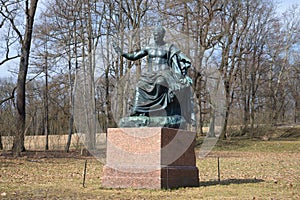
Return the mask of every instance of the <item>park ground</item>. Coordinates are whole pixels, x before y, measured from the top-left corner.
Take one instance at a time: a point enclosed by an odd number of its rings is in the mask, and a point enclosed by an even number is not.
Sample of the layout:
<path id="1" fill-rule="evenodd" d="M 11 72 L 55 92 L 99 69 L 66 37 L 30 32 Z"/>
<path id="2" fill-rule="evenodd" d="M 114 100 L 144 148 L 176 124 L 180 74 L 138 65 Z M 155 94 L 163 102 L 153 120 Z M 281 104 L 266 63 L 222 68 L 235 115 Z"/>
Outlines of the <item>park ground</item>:
<path id="1" fill-rule="evenodd" d="M 65 153 L 62 151 L 30 151 L 24 152 L 20 158 L 14 158 L 9 151 L 0 151 L 0 199 L 114 199 L 160 199 L 181 199 L 267 199 L 271 200 L 280 199 L 300 199 L 300 142 L 299 133 L 300 129 L 299 127 L 294 130 L 293 134 L 283 137 L 272 138 L 266 141 L 259 139 L 232 138 L 225 141 L 219 141 L 212 151 L 204 158 L 197 157 L 197 165 L 199 169 L 200 183 L 200 187 L 158 190 L 134 189 L 107 189 L 101 187 L 101 180 L 103 163 L 92 157 L 82 156 L 78 150 L 74 149 L 69 153 Z M 87 162 L 87 172 L 86 176 L 85 187 L 82 186 L 83 178 L 83 171 L 86 160 Z M 218 156 L 220 163 L 220 181 L 218 181 L 217 164 Z M 199 152 L 199 144 L 195 151 L 197 156 Z"/>

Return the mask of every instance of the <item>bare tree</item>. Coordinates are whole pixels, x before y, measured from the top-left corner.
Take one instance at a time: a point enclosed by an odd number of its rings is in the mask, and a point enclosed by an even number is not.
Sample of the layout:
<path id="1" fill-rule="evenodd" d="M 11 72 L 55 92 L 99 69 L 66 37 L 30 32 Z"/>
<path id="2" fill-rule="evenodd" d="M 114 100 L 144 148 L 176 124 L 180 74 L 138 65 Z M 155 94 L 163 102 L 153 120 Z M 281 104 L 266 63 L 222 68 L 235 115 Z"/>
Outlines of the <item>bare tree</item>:
<path id="1" fill-rule="evenodd" d="M 241 134 L 243 135 L 247 133 L 249 129 L 249 123 L 250 125 L 250 136 L 253 137 L 254 135 L 255 114 L 257 105 L 257 92 L 259 88 L 262 84 L 262 78 L 264 73 L 266 73 L 264 65 L 264 56 L 265 52 L 264 49 L 266 45 L 266 39 L 268 35 L 269 27 L 269 23 L 272 19 L 272 13 L 274 12 L 274 8 L 271 6 L 267 6 L 264 2 L 258 1 L 254 1 L 245 5 L 245 14 L 243 17 L 243 21 L 248 22 L 248 24 L 245 28 L 247 29 L 244 35 L 242 35 L 241 50 L 242 48 L 239 67 L 237 70 L 237 75 L 239 78 L 239 86 L 236 92 L 237 98 L 241 98 L 243 110 L 243 125 Z"/>
<path id="2" fill-rule="evenodd" d="M 288 97 L 291 97 L 288 87 L 290 81 L 297 80 L 297 76 L 295 76 L 296 79 L 290 77 L 292 71 L 294 71 L 292 66 L 294 65 L 296 60 L 293 60 L 294 55 L 296 54 L 295 49 L 299 44 L 299 10 L 294 9 L 287 12 L 282 16 L 282 21 L 277 20 L 272 23 L 272 27 L 274 31 L 270 31 L 267 46 L 267 53 L 269 62 L 268 79 L 268 99 L 267 106 L 269 110 L 271 124 L 274 125 L 279 121 L 284 121 L 286 115 L 287 107 L 291 102 Z"/>
<path id="3" fill-rule="evenodd" d="M 68 153 L 70 147 L 72 135 L 74 131 L 74 93 L 76 85 L 75 80 L 76 74 L 79 67 L 79 63 L 78 58 L 82 56 L 82 52 L 79 51 L 79 35 L 80 19 L 81 1 L 58 1 L 54 0 L 47 5 L 47 8 L 43 14 L 47 19 L 47 25 L 51 32 L 44 32 L 45 37 L 53 43 L 52 48 L 56 48 L 56 54 L 51 56 L 60 60 L 59 64 L 66 67 L 60 71 L 68 74 L 69 90 L 69 125 L 68 138 L 67 143 L 65 149 Z"/>
<path id="4" fill-rule="evenodd" d="M 17 94 L 16 101 L 16 105 L 17 109 L 16 118 L 17 130 L 14 139 L 13 146 L 13 150 L 14 154 L 18 156 L 21 152 L 25 150 L 24 142 L 25 126 L 26 121 L 25 100 L 26 98 L 25 93 L 26 89 L 25 85 L 29 63 L 29 59 L 31 43 L 33 30 L 34 18 L 37 6 L 38 0 L 25 0 L 23 9 L 19 2 L 15 3 L 11 1 L 1 1 L 1 15 L 9 22 L 11 27 L 14 31 L 18 38 L 20 45 L 20 59 L 18 76 L 16 94 Z M 14 17 L 16 10 L 24 10 L 25 20 L 26 18 L 25 24 L 24 33 L 17 25 Z"/>
<path id="5" fill-rule="evenodd" d="M 44 72 L 45 79 L 44 88 L 42 88 L 43 83 L 42 85 L 41 83 L 41 90 L 43 90 L 42 94 L 43 98 L 43 123 L 42 121 L 43 127 L 42 125 L 43 133 L 46 137 L 45 138 L 45 150 L 49 150 L 49 74 L 51 53 L 49 51 L 50 42 L 49 37 L 49 29 L 47 23 L 47 19 L 44 15 L 36 24 L 37 30 L 35 33 L 35 37 L 33 42 L 34 48 L 33 52 L 33 56 L 36 60 L 32 63 L 38 68 L 36 70 L 40 72 L 40 73 Z"/>
<path id="6" fill-rule="evenodd" d="M 237 74 L 239 73 L 239 69 L 242 67 L 245 54 L 248 54 L 247 50 L 249 41 L 249 35 L 251 32 L 251 25 L 254 23 L 260 23 L 260 22 L 253 20 L 253 13 L 257 12 L 256 7 L 251 7 L 250 1 L 237 2 L 233 1 L 226 1 L 226 4 L 224 4 L 223 13 L 220 18 L 222 29 L 224 34 L 222 38 L 219 42 L 221 49 L 221 58 L 219 70 L 223 77 L 225 91 L 226 101 L 226 107 L 224 123 L 223 129 L 220 137 L 223 139 L 226 138 L 227 128 L 230 112 L 231 107 L 233 102 L 236 97 L 236 89 L 238 88 L 237 81 Z M 256 74 L 251 74 L 252 78 L 256 78 Z M 253 94 L 255 94 L 255 89 L 252 88 Z M 255 65 L 257 63 L 251 63 Z"/>

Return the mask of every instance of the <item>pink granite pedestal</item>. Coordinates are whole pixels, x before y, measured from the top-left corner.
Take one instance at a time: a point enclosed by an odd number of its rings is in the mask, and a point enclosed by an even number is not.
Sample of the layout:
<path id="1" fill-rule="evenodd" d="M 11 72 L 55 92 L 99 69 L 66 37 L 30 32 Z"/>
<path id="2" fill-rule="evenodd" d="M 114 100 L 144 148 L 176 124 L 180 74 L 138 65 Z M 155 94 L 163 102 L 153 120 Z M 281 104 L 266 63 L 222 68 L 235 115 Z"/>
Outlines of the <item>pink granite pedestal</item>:
<path id="1" fill-rule="evenodd" d="M 107 138 L 107 153 L 106 164 L 103 169 L 102 187 L 111 188 L 138 188 L 158 189 L 167 188 L 190 187 L 199 186 L 199 172 L 196 163 L 194 148 L 196 133 L 188 131 L 168 128 L 152 127 L 144 127 L 142 128 L 112 128 L 108 129 Z"/>

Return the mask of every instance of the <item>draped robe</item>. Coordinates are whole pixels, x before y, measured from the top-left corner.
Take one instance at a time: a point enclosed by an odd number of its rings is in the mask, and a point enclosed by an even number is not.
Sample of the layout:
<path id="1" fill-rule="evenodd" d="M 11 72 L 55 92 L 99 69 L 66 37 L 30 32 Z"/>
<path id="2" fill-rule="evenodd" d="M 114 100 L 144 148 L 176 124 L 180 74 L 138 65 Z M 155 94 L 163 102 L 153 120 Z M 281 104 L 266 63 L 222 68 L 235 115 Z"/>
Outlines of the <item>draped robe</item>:
<path id="1" fill-rule="evenodd" d="M 172 116 L 177 115 L 184 117 L 186 121 L 190 121 L 192 111 L 191 104 L 191 80 L 187 75 L 187 69 L 191 66 L 191 62 L 176 46 L 165 43 L 164 45 L 158 47 L 154 45 L 151 45 L 133 54 L 124 54 L 123 56 L 131 60 L 136 60 L 147 55 L 148 57 L 148 70 L 142 73 L 136 87 L 134 103 L 131 116 L 141 115 L 154 116 Z"/>

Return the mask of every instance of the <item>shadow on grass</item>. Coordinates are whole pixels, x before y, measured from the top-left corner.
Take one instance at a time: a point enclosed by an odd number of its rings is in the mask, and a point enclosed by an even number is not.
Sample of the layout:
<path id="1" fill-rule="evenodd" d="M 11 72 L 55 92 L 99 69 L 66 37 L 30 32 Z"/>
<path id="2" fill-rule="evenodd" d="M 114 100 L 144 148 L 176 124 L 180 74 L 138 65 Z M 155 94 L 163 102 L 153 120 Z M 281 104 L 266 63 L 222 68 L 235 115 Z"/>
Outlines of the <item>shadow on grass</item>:
<path id="1" fill-rule="evenodd" d="M 261 179 L 228 179 L 224 180 L 221 180 L 220 182 L 217 180 L 207 181 L 201 182 L 200 180 L 200 187 L 203 186 L 209 186 L 222 185 L 239 184 L 257 183 L 263 182 L 265 181 Z"/>

